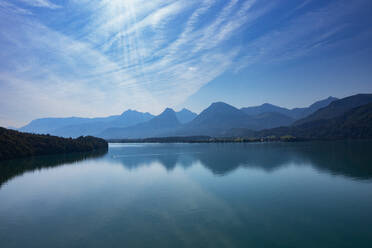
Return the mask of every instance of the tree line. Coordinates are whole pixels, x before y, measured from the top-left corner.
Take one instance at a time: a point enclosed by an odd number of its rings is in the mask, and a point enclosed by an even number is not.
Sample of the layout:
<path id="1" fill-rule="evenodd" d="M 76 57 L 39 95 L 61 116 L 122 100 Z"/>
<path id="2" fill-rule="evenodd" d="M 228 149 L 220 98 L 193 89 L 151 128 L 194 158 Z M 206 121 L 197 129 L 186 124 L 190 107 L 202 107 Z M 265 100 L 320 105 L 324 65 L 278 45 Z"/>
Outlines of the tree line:
<path id="1" fill-rule="evenodd" d="M 108 143 L 104 139 L 96 138 L 91 136 L 81 137 L 75 139 L 69 138 L 64 138 L 48 135 L 33 134 L 29 133 L 24 133 L 13 130 L 6 129 L 0 127 L 0 160 L 11 159 L 31 156 L 53 154 L 58 154 L 76 152 L 87 152 L 102 149 L 108 149 Z"/>

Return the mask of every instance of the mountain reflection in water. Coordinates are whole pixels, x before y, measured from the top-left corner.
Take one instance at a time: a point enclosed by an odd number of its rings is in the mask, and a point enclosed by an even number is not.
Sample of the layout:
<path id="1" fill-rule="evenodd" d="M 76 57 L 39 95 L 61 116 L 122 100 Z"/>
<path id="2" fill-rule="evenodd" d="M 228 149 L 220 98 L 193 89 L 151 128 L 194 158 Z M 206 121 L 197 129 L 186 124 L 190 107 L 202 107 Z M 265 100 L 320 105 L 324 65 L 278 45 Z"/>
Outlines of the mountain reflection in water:
<path id="1" fill-rule="evenodd" d="M 156 161 L 169 171 L 178 166 L 187 168 L 198 162 L 217 176 L 224 176 L 239 168 L 254 168 L 261 169 L 267 172 L 271 172 L 288 165 L 305 166 L 311 166 L 321 172 L 329 173 L 333 175 L 340 175 L 358 180 L 367 180 L 372 178 L 371 152 L 372 146 L 372 141 L 337 141 L 335 142 L 310 142 L 288 143 L 261 143 L 207 144 L 110 144 L 109 152 L 103 151 L 97 151 L 89 153 L 83 153 L 49 156 L 45 156 L 5 161 L 0 162 L 0 186 L 12 178 L 22 174 L 26 172 L 76 163 L 89 159 L 101 159 L 107 162 L 119 162 L 128 169 L 133 169 L 143 166 L 148 166 Z"/>
<path id="2" fill-rule="evenodd" d="M 216 175 L 224 176 L 240 167 L 245 168 L 257 168 L 268 172 L 276 170 L 283 166 L 292 165 L 310 165 L 320 171 L 330 173 L 334 175 L 341 175 L 355 179 L 363 180 L 372 178 L 371 152 L 372 148 L 372 141 L 337 141 L 335 142 L 312 142 L 290 143 L 280 143 L 212 144 L 139 144 L 135 145 L 129 144 L 111 144 L 109 153 L 110 159 L 121 162 L 126 168 L 132 169 L 158 162 L 168 170 L 173 170 L 177 165 L 186 168 L 191 166 L 198 161 Z"/>

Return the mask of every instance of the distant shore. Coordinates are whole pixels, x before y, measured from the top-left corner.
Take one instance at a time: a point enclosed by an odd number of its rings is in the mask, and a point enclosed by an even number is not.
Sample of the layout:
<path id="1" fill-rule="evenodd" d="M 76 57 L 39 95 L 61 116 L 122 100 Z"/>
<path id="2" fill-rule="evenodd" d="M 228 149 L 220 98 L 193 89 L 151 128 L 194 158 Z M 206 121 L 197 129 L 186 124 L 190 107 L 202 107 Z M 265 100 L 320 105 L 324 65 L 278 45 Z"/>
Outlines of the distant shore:
<path id="1" fill-rule="evenodd" d="M 157 137 L 153 138 L 133 139 L 106 139 L 110 143 L 239 143 L 262 142 L 291 142 L 306 141 L 303 139 L 291 136 L 285 136 L 277 137 L 273 136 L 260 138 L 247 138 L 225 137 L 220 137 L 220 138 L 205 136 L 192 136 L 188 137 Z"/>

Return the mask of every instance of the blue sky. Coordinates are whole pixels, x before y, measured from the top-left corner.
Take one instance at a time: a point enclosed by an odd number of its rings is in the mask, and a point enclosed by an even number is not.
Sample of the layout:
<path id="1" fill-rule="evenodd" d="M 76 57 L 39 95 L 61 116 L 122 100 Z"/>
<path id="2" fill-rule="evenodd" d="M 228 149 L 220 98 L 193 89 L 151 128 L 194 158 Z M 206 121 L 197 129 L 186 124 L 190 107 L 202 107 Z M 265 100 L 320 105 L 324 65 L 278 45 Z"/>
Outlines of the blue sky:
<path id="1" fill-rule="evenodd" d="M 225 101 L 238 107 L 256 105 L 268 102 L 287 107 L 306 106 L 317 100 L 330 96 L 342 97 L 361 92 L 372 93 L 372 0 L 279 0 L 126 0 L 0 0 L 0 126 L 20 126 L 35 118 L 46 117 L 80 116 L 91 117 L 118 114 L 129 108 L 158 114 L 166 107 L 181 108 L 186 106 L 197 113 L 214 101 Z"/>

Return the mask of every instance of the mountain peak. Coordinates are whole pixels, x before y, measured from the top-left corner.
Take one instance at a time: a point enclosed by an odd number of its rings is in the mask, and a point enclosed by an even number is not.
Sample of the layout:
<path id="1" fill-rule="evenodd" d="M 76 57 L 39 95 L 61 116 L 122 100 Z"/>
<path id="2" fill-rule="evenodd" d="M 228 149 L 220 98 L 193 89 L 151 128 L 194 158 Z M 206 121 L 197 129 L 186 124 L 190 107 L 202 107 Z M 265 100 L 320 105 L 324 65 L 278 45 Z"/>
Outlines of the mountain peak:
<path id="1" fill-rule="evenodd" d="M 230 105 L 224 102 L 220 101 L 216 102 L 214 102 L 210 105 L 213 106 L 224 106 L 229 105 L 230 107 Z"/>
<path id="2" fill-rule="evenodd" d="M 372 102 L 372 94 L 359 94 L 351 96 L 345 98 L 334 100 L 330 99 L 325 107 L 321 108 L 314 112 L 310 115 L 302 119 L 301 119 L 294 123 L 296 125 L 300 125 L 305 123 L 314 121 L 319 120 L 323 120 L 335 118 L 340 116 L 352 109 Z M 310 106 L 318 105 L 318 102 Z M 323 100 L 321 102 L 325 102 L 328 100 Z"/>
<path id="3" fill-rule="evenodd" d="M 130 109 L 129 109 L 125 111 L 120 115 L 123 115 L 133 113 L 138 113 L 138 111 Z"/>
<path id="4" fill-rule="evenodd" d="M 215 102 L 211 104 L 206 110 L 217 109 L 234 109 L 239 110 L 233 106 L 228 104 L 224 102 Z"/>
<path id="5" fill-rule="evenodd" d="M 161 114 L 155 117 L 148 122 L 151 125 L 156 128 L 173 127 L 175 127 L 179 125 L 180 123 L 176 115 L 176 113 L 173 109 L 169 108 L 166 108 Z"/>
<path id="6" fill-rule="evenodd" d="M 185 108 L 182 108 L 181 110 L 176 113 L 190 112 L 192 113 L 193 112 Z"/>
<path id="7" fill-rule="evenodd" d="M 177 117 L 176 114 L 176 113 L 173 109 L 169 108 L 166 108 L 162 113 L 155 117 L 154 116 L 154 120 L 158 120 L 162 119 L 167 120 L 172 120 L 172 122 L 175 122 L 176 119 L 178 123 Z"/>
<path id="8" fill-rule="evenodd" d="M 189 125 L 194 126 L 202 127 L 206 129 L 213 127 L 221 128 L 224 126 L 231 126 L 235 127 L 235 123 L 239 127 L 248 117 L 240 110 L 226 103 L 222 102 L 216 102 L 211 104 L 208 108 L 201 112 Z"/>
<path id="9" fill-rule="evenodd" d="M 183 108 L 183 109 L 177 112 L 176 113 L 177 119 L 178 119 L 180 123 L 185 124 L 183 123 L 187 123 L 193 120 L 197 115 L 197 114 L 185 108 Z"/>
<path id="10" fill-rule="evenodd" d="M 260 106 L 265 107 L 270 107 L 275 105 L 269 103 L 265 103 Z"/>
<path id="11" fill-rule="evenodd" d="M 208 108 L 201 112 L 201 114 L 223 114 L 232 113 L 241 114 L 245 114 L 233 106 L 223 102 L 214 102 L 216 103 L 212 103 Z"/>
<path id="12" fill-rule="evenodd" d="M 253 116 L 265 113 L 272 113 L 274 112 L 289 116 L 290 114 L 288 109 L 281 107 L 269 103 L 265 103 L 263 104 L 258 106 L 254 106 L 241 108 L 242 111 L 248 115 Z"/>
<path id="13" fill-rule="evenodd" d="M 325 99 L 321 100 L 320 100 L 310 105 L 309 108 L 312 109 L 318 110 L 319 109 L 327 106 L 331 103 L 336 100 L 337 100 L 339 99 L 331 96 Z M 316 111 L 311 111 L 314 112 Z"/>
<path id="14" fill-rule="evenodd" d="M 178 127 L 180 123 L 176 116 L 176 114 L 174 110 L 170 108 L 166 108 L 162 113 L 144 122 L 138 123 L 134 125 L 126 127 L 120 128 L 111 128 L 107 129 L 100 133 L 100 137 L 111 138 L 145 138 L 152 137 L 161 136 L 163 132 L 169 131 L 174 129 Z M 146 114 L 141 113 L 144 115 L 151 115 L 144 113 Z"/>
<path id="15" fill-rule="evenodd" d="M 174 114 L 173 113 L 175 114 L 175 111 L 171 108 L 167 108 L 159 115 L 168 114 L 172 114 L 170 113 Z"/>

